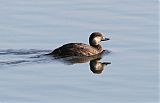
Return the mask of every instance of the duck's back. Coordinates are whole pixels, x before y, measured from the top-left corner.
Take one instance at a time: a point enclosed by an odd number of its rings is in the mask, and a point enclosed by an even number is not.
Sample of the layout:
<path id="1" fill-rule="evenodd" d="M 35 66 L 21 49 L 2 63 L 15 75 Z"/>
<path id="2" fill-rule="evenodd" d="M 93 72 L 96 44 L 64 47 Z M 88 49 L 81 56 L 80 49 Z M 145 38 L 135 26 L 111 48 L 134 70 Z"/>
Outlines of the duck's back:
<path id="1" fill-rule="evenodd" d="M 100 51 L 89 45 L 81 43 L 68 43 L 70 44 L 66 44 L 56 49 L 51 53 L 49 53 L 57 56 L 90 56 L 100 53 Z"/>

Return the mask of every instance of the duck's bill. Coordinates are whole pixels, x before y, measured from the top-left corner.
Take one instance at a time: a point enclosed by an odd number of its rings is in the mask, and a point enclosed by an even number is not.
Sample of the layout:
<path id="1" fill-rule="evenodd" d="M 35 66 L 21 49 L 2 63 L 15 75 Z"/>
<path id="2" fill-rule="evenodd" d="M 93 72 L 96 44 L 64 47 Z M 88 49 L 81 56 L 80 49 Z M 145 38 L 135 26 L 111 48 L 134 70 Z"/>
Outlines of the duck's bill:
<path id="1" fill-rule="evenodd" d="M 106 65 L 111 64 L 111 62 L 103 62 L 102 64 Z"/>
<path id="2" fill-rule="evenodd" d="M 110 38 L 103 38 L 102 41 L 106 41 L 111 39 Z"/>

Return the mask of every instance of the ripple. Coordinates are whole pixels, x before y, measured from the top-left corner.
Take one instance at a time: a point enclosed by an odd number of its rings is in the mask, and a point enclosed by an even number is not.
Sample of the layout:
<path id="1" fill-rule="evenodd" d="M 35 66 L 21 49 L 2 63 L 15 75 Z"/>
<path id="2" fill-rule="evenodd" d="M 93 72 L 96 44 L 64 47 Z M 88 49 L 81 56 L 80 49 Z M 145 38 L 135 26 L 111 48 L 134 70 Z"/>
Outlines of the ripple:
<path id="1" fill-rule="evenodd" d="M 31 49 L 27 50 L 23 49 L 17 50 L 12 49 L 8 49 L 6 50 L 0 50 L 0 55 L 5 55 L 9 54 L 18 55 L 22 55 L 35 54 L 44 53 L 47 52 L 45 53 L 52 51 L 50 50 L 41 50 Z"/>
<path id="2" fill-rule="evenodd" d="M 12 49 L 7 49 L 5 50 L 0 50 L 0 66 L 3 66 L 16 65 L 27 63 L 37 63 L 47 61 L 47 57 L 43 55 L 46 54 L 52 50 L 45 50 L 29 49 L 25 49 L 27 50 L 23 49 L 18 50 Z"/>

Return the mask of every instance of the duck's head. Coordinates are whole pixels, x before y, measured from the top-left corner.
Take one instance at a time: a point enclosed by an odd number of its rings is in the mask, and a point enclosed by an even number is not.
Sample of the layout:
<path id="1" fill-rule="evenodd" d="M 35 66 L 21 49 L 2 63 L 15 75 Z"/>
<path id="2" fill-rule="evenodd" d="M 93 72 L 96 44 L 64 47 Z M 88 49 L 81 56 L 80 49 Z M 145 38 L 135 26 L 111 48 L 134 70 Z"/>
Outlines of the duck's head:
<path id="1" fill-rule="evenodd" d="M 95 46 L 100 45 L 98 44 L 102 41 L 106 41 L 111 39 L 108 38 L 105 38 L 101 33 L 97 32 L 93 32 L 90 36 L 89 39 L 89 43 L 91 46 Z"/>

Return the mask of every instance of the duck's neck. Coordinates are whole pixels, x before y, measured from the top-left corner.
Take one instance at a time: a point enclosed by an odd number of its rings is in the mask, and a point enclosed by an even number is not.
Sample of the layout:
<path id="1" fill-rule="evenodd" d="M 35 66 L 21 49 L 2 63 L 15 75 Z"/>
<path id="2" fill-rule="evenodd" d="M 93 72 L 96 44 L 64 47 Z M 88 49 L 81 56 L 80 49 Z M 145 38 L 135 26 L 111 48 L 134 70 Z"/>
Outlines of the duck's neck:
<path id="1" fill-rule="evenodd" d="M 91 46 L 98 50 L 100 52 L 104 51 L 103 50 L 102 46 L 99 44 L 97 45 L 89 45 Z"/>

